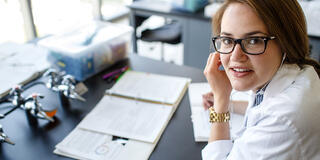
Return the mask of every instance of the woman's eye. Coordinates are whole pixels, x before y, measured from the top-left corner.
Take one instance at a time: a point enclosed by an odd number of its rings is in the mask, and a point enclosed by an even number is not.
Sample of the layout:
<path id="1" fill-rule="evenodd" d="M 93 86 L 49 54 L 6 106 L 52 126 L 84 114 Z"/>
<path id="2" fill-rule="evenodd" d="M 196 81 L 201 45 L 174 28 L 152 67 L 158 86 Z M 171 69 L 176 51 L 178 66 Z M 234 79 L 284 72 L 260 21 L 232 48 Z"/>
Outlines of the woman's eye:
<path id="1" fill-rule="evenodd" d="M 222 39 L 223 44 L 228 45 L 232 44 L 232 41 L 229 39 Z"/>
<path id="2" fill-rule="evenodd" d="M 252 38 L 254 39 L 249 39 L 248 44 L 253 45 L 255 45 L 261 43 L 261 40 L 257 38 Z"/>
<path id="3" fill-rule="evenodd" d="M 255 39 L 251 39 L 249 42 L 249 44 L 256 44 L 257 42 L 257 40 Z"/>

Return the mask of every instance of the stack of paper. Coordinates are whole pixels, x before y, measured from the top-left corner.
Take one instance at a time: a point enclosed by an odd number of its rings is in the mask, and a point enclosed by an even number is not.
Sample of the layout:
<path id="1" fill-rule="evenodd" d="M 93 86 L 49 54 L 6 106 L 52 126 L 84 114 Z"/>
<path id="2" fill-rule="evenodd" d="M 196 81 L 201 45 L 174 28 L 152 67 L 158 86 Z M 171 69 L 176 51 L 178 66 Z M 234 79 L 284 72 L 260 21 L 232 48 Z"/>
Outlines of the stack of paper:
<path id="1" fill-rule="evenodd" d="M 209 113 L 209 111 L 204 109 L 203 105 L 202 104 L 202 95 L 207 93 L 211 91 L 210 87 L 208 83 L 192 83 L 189 87 L 189 96 L 191 111 L 191 116 L 193 124 L 193 128 L 195 141 L 199 142 L 203 142 L 208 141 L 210 133 Z M 230 128 L 231 136 L 235 134 L 240 128 L 242 124 L 243 120 L 243 116 L 238 114 L 233 113 L 231 112 Z M 249 96 L 247 92 L 244 92 L 232 91 L 231 96 L 231 100 L 234 101 L 248 101 Z"/>
<path id="2" fill-rule="evenodd" d="M 122 77 L 107 93 L 97 105 L 63 141 L 56 146 L 55 153 L 79 159 L 88 159 L 139 160 L 148 159 L 159 139 L 161 135 L 176 109 L 188 87 L 191 80 L 187 78 L 160 75 L 149 73 L 131 71 L 127 71 Z M 116 141 L 112 139 L 114 136 L 125 138 Z"/>

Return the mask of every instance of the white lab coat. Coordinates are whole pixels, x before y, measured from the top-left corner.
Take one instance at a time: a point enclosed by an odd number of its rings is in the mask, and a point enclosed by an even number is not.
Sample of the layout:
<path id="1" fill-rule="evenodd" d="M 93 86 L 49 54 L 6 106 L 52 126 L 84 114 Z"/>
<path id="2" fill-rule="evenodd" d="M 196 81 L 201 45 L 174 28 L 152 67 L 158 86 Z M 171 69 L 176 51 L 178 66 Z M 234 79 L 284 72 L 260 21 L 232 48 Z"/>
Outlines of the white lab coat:
<path id="1" fill-rule="evenodd" d="M 237 134 L 234 140 L 220 140 L 209 143 L 202 151 L 202 156 L 203 160 L 222 160 L 226 159 L 233 160 L 260 160 L 264 159 L 295 160 L 320 160 L 320 81 L 318 76 L 313 67 L 307 66 L 302 70 L 296 65 L 290 65 L 286 64 L 280 68 L 269 84 L 264 94 L 264 99 L 258 106 L 252 107 L 254 101 L 255 95 L 251 95 L 245 117 L 245 122 L 242 128 Z"/>

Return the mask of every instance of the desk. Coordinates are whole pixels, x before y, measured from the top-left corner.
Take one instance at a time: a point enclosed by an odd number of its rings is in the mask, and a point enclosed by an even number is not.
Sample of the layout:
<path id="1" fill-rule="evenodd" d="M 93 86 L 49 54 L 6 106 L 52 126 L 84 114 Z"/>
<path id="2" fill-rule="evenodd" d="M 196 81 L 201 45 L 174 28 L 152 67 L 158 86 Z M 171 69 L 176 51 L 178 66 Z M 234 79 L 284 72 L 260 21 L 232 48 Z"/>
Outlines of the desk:
<path id="1" fill-rule="evenodd" d="M 136 27 L 135 16 L 141 15 L 146 16 L 155 15 L 177 20 L 182 24 L 182 42 L 184 45 L 184 49 L 183 64 L 186 65 L 202 69 L 204 69 L 208 56 L 210 52 L 211 34 L 211 18 L 205 17 L 203 11 L 196 13 L 189 13 L 172 10 L 172 8 L 170 4 L 163 2 L 137 1 L 128 6 L 130 9 L 130 24 L 134 27 L 133 38 L 133 51 L 137 53 L 137 46 Z"/>
<path id="2" fill-rule="evenodd" d="M 71 101 L 71 106 L 68 108 L 63 108 L 60 104 L 58 94 L 47 89 L 41 85 L 32 87 L 24 92 L 28 95 L 36 91 L 46 96 L 41 102 L 43 106 L 54 106 L 58 107 L 56 122 L 52 124 L 48 124 L 43 120 L 39 120 L 39 128 L 34 128 L 28 125 L 24 111 L 20 110 L 16 110 L 2 120 L 0 122 L 9 138 L 17 144 L 13 146 L 6 144 L 0 144 L 0 160 L 24 160 L 53 159 L 70 159 L 53 154 L 54 146 L 58 143 L 63 140 L 97 103 L 103 96 L 105 89 L 109 88 L 114 84 L 108 84 L 100 78 L 104 73 L 127 64 L 129 64 L 133 70 L 179 76 L 184 76 L 192 78 L 192 82 L 204 82 L 205 78 L 202 73 L 202 70 L 185 66 L 179 66 L 150 59 L 138 56 L 137 54 L 130 54 L 130 59 L 119 63 L 111 68 L 89 79 L 84 82 L 90 90 L 83 96 L 88 100 L 84 103 L 76 101 Z M 163 133 L 161 138 L 149 160 L 192 160 L 201 159 L 201 150 L 205 145 L 205 143 L 197 143 L 194 141 L 188 93 L 186 93 L 171 120 Z"/>

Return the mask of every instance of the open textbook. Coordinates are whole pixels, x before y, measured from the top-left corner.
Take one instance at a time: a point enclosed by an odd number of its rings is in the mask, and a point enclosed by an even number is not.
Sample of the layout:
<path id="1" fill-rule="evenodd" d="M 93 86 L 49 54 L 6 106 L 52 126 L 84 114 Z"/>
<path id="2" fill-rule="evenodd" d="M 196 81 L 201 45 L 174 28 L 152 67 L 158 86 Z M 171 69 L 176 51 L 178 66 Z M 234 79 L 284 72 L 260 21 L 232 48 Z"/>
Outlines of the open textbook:
<path id="1" fill-rule="evenodd" d="M 208 141 L 210 132 L 210 128 L 211 124 L 209 122 L 209 111 L 204 109 L 202 105 L 202 95 L 211 91 L 210 87 L 208 83 L 191 83 L 189 86 L 189 96 L 191 111 L 191 116 L 193 124 L 193 128 L 195 141 L 200 142 L 204 142 Z M 231 113 L 230 128 L 231 136 L 233 136 L 241 127 L 243 120 L 243 116 L 238 114 L 232 113 L 233 107 L 235 106 L 231 106 Z M 249 92 L 241 92 L 233 90 L 231 94 L 231 101 L 236 102 L 241 102 L 248 101 L 249 96 Z M 235 104 L 237 103 L 232 103 Z"/>
<path id="2" fill-rule="evenodd" d="M 57 145 L 54 153 L 80 159 L 99 159 L 122 160 L 128 159 L 135 160 L 148 159 L 153 150 L 181 100 L 186 91 L 191 80 L 187 78 L 154 74 L 150 73 L 131 71 L 127 71 L 111 89 L 106 91 L 106 94 L 97 105 L 78 125 L 64 140 Z M 104 143 L 110 151 L 103 156 L 96 155 L 96 149 Z M 124 145 L 120 145 L 111 139 L 115 136 L 127 139 L 129 141 Z M 90 149 L 86 149 L 87 145 L 91 145 Z M 82 139 L 88 139 L 86 142 Z M 99 151 L 104 149 L 98 148 Z"/>

